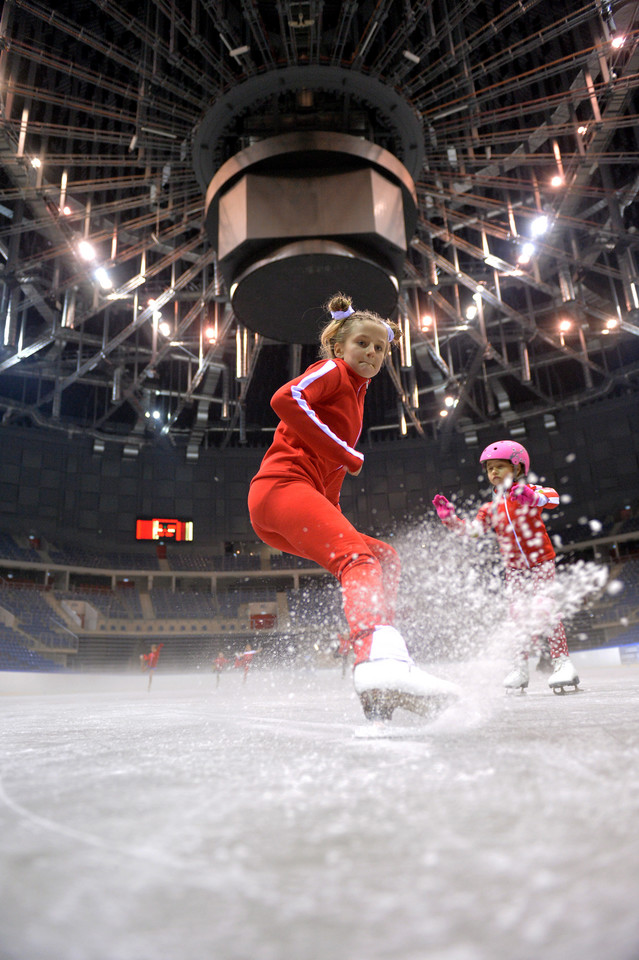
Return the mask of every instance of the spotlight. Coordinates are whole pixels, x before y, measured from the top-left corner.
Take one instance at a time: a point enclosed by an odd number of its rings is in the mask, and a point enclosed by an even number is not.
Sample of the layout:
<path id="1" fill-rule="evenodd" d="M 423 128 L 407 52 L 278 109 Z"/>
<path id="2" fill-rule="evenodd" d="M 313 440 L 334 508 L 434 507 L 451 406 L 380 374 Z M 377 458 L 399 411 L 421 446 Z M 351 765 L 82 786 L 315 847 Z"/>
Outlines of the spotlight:
<path id="1" fill-rule="evenodd" d="M 523 265 L 529 263 L 531 258 L 535 251 L 535 248 L 533 244 L 529 242 L 523 244 L 521 251 L 517 259 L 518 263 Z"/>
<path id="2" fill-rule="evenodd" d="M 93 273 L 103 290 L 110 290 L 113 286 L 113 282 L 107 271 L 104 267 L 98 267 Z"/>
<path id="3" fill-rule="evenodd" d="M 548 230 L 549 222 L 547 215 L 540 215 L 531 223 L 531 231 L 532 235 L 537 237 L 543 235 Z"/>
<path id="4" fill-rule="evenodd" d="M 92 244 L 85 240 L 81 240 L 78 245 L 78 253 L 82 260 L 89 261 L 96 259 L 96 252 Z"/>

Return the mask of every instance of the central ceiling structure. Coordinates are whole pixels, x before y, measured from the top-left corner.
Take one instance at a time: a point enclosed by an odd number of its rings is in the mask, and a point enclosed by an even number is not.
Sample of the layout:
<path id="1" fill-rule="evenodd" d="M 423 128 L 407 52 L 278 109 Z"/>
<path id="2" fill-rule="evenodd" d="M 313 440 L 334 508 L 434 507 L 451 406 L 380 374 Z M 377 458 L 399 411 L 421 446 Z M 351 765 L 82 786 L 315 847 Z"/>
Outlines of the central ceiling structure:
<path id="1" fill-rule="evenodd" d="M 3 424 L 28 424 L 92 436 L 95 450 L 115 441 L 132 457 L 147 443 L 170 443 L 195 460 L 202 447 L 268 443 L 276 421 L 268 402 L 275 389 L 314 359 L 324 300 L 339 289 L 404 325 L 402 348 L 369 390 L 365 427 L 371 439 L 462 434 L 473 444 L 482 429 L 524 437 L 529 417 L 542 417 L 550 429 L 561 407 L 639 392 L 639 166 L 637 2 L 498 3 L 473 0 L 267 2 L 59 0 L 54 8 L 37 0 L 5 0 L 0 23 L 0 417 Z"/>

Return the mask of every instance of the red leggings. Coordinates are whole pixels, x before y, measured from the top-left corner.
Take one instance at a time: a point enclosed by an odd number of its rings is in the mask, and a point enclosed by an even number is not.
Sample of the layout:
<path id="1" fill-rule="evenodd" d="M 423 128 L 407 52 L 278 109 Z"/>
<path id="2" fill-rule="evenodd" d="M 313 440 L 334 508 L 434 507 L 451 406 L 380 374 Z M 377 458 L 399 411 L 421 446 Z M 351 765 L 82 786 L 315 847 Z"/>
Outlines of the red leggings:
<path id="1" fill-rule="evenodd" d="M 248 502 L 252 526 L 261 540 L 278 549 L 316 562 L 336 577 L 341 585 L 344 609 L 356 655 L 356 663 L 368 657 L 373 628 L 381 624 L 393 624 L 396 598 L 401 568 L 397 552 L 388 544 L 358 532 L 338 508 L 313 486 L 306 481 L 264 478 L 254 480 L 250 489 Z"/>
<path id="2" fill-rule="evenodd" d="M 524 596 L 543 596 L 545 586 L 552 583 L 555 578 L 555 564 L 552 559 L 525 570 L 506 568 L 506 581 L 516 598 L 517 594 Z M 561 655 L 569 656 L 569 652 L 564 626 L 560 619 L 556 617 L 547 638 L 551 656 L 553 659 Z M 528 657 L 528 650 L 523 650 L 523 656 Z M 538 638 L 534 638 L 532 643 L 533 647 Z M 515 598 L 515 609 L 518 604 Z"/>

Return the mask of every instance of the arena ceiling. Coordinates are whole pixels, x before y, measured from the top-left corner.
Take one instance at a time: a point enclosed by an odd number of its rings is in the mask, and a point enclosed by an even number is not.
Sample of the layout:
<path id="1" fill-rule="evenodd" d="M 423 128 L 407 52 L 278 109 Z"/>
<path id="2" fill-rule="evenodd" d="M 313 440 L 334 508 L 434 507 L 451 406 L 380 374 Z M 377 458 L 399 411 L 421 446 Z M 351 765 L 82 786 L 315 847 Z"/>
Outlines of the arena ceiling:
<path id="1" fill-rule="evenodd" d="M 3 424 L 28 424 L 92 436 L 95 449 L 116 441 L 132 457 L 147 443 L 171 443 L 195 460 L 204 446 L 266 443 L 275 424 L 269 395 L 317 355 L 311 341 L 320 318 L 319 292 L 356 292 L 356 306 L 387 302 L 407 333 L 402 352 L 370 388 L 365 428 L 370 438 L 464 433 L 470 443 L 483 428 L 524 436 L 529 417 L 542 417 L 550 428 L 560 408 L 639 391 L 639 215 L 638 2 L 501 2 L 465 0 L 303 2 L 116 0 L 5 0 L 0 23 L 0 330 L 0 416 Z M 229 241 L 254 187 L 269 183 L 271 202 L 293 184 L 299 215 L 275 229 L 259 220 Z M 383 223 L 349 220 L 361 191 L 381 189 L 397 216 Z M 329 204 L 309 226 L 308 205 L 316 195 Z M 321 193 L 335 175 L 346 187 Z"/>

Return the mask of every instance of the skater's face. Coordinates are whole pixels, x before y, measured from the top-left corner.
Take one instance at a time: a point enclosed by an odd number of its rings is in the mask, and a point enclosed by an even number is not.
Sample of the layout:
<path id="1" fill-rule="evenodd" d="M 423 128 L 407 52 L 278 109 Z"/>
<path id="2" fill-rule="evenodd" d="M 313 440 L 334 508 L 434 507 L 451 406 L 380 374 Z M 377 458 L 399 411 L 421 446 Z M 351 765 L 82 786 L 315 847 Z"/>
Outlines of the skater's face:
<path id="1" fill-rule="evenodd" d="M 508 460 L 496 459 L 486 461 L 486 470 L 489 481 L 493 487 L 502 487 L 511 485 L 514 478 L 514 469 L 513 464 Z"/>
<path id="2" fill-rule="evenodd" d="M 344 340 L 334 344 L 334 356 L 341 358 L 357 373 L 361 376 L 369 379 L 375 376 L 380 370 L 388 349 L 388 334 L 386 328 L 379 322 L 372 320 L 362 320 L 355 325 Z"/>

